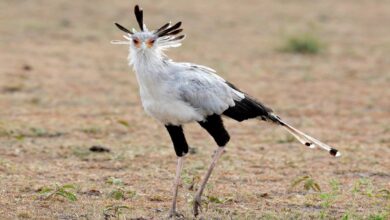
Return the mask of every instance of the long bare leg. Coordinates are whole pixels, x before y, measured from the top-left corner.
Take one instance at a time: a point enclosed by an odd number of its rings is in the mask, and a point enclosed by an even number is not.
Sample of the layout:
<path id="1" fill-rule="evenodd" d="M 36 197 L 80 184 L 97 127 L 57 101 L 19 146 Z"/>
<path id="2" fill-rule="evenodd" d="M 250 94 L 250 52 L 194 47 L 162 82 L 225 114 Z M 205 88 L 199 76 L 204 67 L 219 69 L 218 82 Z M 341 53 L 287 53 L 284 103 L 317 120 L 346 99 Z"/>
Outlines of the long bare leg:
<path id="1" fill-rule="evenodd" d="M 182 126 L 170 125 L 165 125 L 166 128 L 170 136 L 173 143 L 174 149 L 177 156 L 178 157 L 177 162 L 176 174 L 174 183 L 173 192 L 173 198 L 172 205 L 171 209 L 169 213 L 169 217 L 173 217 L 180 216 L 176 211 L 177 197 L 178 193 L 178 189 L 180 182 L 180 176 L 184 161 L 184 157 L 188 152 L 188 145 L 186 141 Z"/>
<path id="2" fill-rule="evenodd" d="M 181 216 L 177 213 L 176 209 L 177 199 L 178 194 L 178 190 L 180 183 L 180 175 L 183 167 L 184 161 L 184 156 L 180 156 L 182 157 L 178 157 L 177 161 L 176 174 L 173 187 L 173 197 L 171 209 L 169 212 L 169 216 L 170 218 L 178 216 Z"/>
<path id="3" fill-rule="evenodd" d="M 224 151 L 224 147 L 219 147 L 215 153 L 212 159 L 212 161 L 208 169 L 208 170 L 203 179 L 200 187 L 197 191 L 195 197 L 193 209 L 194 214 L 196 217 L 199 213 L 199 209 L 201 208 L 201 197 L 208 180 L 218 160 L 223 153 Z"/>

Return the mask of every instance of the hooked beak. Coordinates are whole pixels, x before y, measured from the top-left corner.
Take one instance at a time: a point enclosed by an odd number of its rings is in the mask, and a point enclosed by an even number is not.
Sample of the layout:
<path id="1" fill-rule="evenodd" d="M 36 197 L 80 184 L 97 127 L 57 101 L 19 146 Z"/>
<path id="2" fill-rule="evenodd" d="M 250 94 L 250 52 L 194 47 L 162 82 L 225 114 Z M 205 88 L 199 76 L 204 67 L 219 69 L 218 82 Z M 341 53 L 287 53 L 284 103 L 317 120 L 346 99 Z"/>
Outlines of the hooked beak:
<path id="1" fill-rule="evenodd" d="M 147 46 L 145 42 L 142 42 L 141 45 L 141 49 L 143 49 L 143 50 L 147 48 Z"/>

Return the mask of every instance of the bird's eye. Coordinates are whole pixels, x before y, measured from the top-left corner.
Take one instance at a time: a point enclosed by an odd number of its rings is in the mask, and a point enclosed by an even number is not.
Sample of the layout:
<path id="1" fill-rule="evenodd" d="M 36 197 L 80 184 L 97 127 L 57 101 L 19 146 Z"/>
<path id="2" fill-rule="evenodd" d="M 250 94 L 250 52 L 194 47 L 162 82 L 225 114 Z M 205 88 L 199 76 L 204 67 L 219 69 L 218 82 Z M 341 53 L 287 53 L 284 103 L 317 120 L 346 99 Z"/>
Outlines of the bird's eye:
<path id="1" fill-rule="evenodd" d="M 156 39 L 148 39 L 146 42 L 146 44 L 148 48 L 152 48 L 154 44 L 155 40 Z"/>
<path id="2" fill-rule="evenodd" d="M 139 40 L 137 39 L 133 39 L 133 43 L 136 44 L 140 43 L 139 42 Z"/>

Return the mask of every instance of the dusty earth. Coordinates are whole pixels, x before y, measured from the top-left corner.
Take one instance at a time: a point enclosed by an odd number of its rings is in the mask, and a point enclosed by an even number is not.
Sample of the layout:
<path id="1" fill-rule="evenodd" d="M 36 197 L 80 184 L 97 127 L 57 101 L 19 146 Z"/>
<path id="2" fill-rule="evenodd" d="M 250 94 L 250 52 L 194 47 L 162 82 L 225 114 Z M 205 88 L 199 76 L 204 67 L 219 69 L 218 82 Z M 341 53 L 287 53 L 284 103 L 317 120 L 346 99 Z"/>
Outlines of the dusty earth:
<path id="1" fill-rule="evenodd" d="M 226 119 L 225 123 L 232 137 L 225 154 L 220 161 L 205 192 L 202 219 L 389 219 L 390 209 L 390 1 L 381 0 L 315 1 L 306 0 L 292 1 L 220 1 L 190 2 L 184 1 L 142 1 L 146 24 L 155 29 L 167 21 L 182 21 L 187 38 L 182 47 L 167 52 L 172 58 L 182 61 L 189 61 L 213 67 L 224 77 L 268 105 L 289 122 L 339 149 L 344 156 L 336 159 L 319 150 L 310 150 L 293 140 L 282 129 L 255 121 L 239 123 Z M 163 126 L 145 114 L 140 104 L 135 76 L 127 65 L 127 50 L 125 46 L 111 45 L 110 40 L 121 39 L 122 34 L 112 25 L 115 21 L 127 26 L 137 26 L 131 10 L 136 2 L 130 1 L 1 0 L 0 5 L 0 190 L 0 219 L 164 219 L 170 206 L 172 183 L 176 161 L 169 137 Z M 196 124 L 185 127 L 189 142 L 193 149 L 186 161 L 178 205 L 186 220 L 191 218 L 192 197 L 216 147 L 213 140 Z M 308 32 L 314 34 L 324 43 L 324 50 L 315 56 L 281 52 L 280 48 L 289 36 Z M 41 192 L 56 185 L 71 184 L 76 189 L 66 189 L 78 199 L 73 201 L 52 192 Z M 96 153 L 88 150 L 93 144 L 110 148 L 110 153 Z M 322 192 L 304 189 L 305 182 L 308 187 L 318 184 Z M 294 181 L 304 176 L 311 177 L 293 187 Z"/>

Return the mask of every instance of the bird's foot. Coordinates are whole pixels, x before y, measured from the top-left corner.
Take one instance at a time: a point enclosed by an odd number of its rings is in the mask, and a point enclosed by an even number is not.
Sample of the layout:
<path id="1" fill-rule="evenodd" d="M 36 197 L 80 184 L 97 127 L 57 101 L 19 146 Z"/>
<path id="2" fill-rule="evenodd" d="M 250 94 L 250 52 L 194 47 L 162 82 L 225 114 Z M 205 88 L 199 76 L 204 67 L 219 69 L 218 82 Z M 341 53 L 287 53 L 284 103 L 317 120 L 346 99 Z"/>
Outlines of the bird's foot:
<path id="1" fill-rule="evenodd" d="M 196 196 L 194 201 L 193 212 L 195 217 L 197 217 L 199 213 L 199 211 L 202 211 L 201 202 L 201 198 L 200 196 Z"/>
<path id="2" fill-rule="evenodd" d="M 175 210 L 171 209 L 169 212 L 168 218 L 171 219 L 184 219 L 184 215 L 180 213 Z"/>

